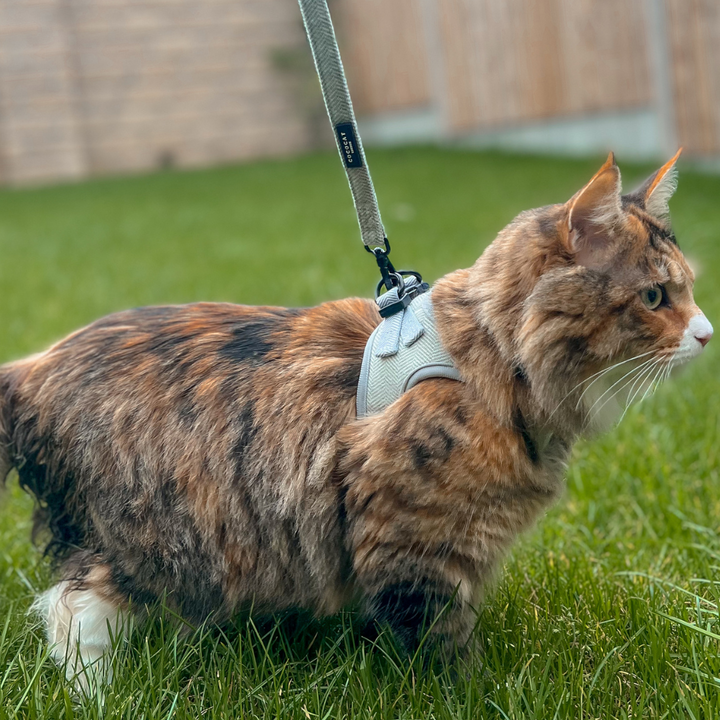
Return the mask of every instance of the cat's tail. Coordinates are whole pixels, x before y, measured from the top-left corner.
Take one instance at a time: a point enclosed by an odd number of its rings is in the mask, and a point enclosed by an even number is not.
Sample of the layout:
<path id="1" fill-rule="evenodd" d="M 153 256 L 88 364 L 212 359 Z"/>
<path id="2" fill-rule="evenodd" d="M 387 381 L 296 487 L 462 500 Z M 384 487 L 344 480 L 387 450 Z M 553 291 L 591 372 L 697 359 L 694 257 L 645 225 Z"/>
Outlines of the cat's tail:
<path id="1" fill-rule="evenodd" d="M 26 401 L 28 379 L 44 354 L 42 353 L 0 366 L 0 491 L 6 483 L 10 470 L 17 469 L 19 486 L 34 498 L 35 504 L 31 536 L 34 541 L 46 542 L 45 553 L 58 562 L 64 560 L 81 544 L 84 528 L 73 515 L 68 505 L 68 498 L 72 499 L 73 490 L 65 481 L 72 482 L 65 474 L 58 472 L 57 458 L 52 455 L 52 442 L 38 434 L 38 412 Z"/>

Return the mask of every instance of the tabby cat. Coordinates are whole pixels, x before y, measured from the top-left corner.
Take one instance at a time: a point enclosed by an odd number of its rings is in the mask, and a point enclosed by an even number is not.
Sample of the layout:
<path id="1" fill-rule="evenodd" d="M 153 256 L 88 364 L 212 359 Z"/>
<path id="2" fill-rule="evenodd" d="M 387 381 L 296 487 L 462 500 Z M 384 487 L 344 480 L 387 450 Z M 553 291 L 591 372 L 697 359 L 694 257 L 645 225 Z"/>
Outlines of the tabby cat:
<path id="1" fill-rule="evenodd" d="M 408 650 L 414 648 L 425 633 L 447 647 L 464 646 L 471 634 L 484 589 L 507 548 L 562 493 L 565 464 L 575 439 L 608 424 L 609 415 L 643 396 L 673 368 L 700 354 L 713 329 L 692 298 L 693 273 L 679 249 L 668 221 L 668 201 L 674 189 L 676 156 L 632 194 L 621 195 L 620 173 L 612 154 L 590 182 L 565 203 L 524 212 L 505 228 L 471 268 L 450 273 L 435 284 L 432 295 L 437 328 L 463 380 L 431 379 L 418 384 L 377 416 L 356 418 L 355 395 L 365 343 L 380 319 L 373 301 L 351 298 L 304 310 L 208 303 L 143 308 L 110 315 L 70 335 L 47 351 L 0 368 L 0 458 L 2 477 L 16 467 L 21 485 L 37 498 L 36 527 L 49 530 L 49 550 L 59 562 L 60 581 L 36 600 L 55 657 L 82 685 L 86 665 L 100 671 L 111 634 L 122 634 L 127 616 L 160 599 L 188 621 L 223 621 L 244 608 L 264 613 L 303 607 L 320 616 L 357 606 L 381 625 L 389 625 Z"/>

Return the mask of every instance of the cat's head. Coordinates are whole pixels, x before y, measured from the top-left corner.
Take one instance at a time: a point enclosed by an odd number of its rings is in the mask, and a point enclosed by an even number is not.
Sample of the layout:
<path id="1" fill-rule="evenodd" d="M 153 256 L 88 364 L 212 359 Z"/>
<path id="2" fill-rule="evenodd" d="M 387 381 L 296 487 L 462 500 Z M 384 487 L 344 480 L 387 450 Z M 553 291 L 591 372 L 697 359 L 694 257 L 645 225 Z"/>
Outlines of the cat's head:
<path id="1" fill-rule="evenodd" d="M 603 426 L 603 409 L 619 410 L 641 397 L 675 367 L 699 355 L 712 336 L 712 326 L 693 299 L 694 274 L 680 250 L 669 220 L 668 202 L 675 189 L 677 155 L 630 194 L 622 195 L 620 171 L 612 154 L 589 182 L 564 204 L 524 213 L 500 235 L 489 255 L 497 275 L 515 286 L 510 292 L 499 293 L 506 299 L 514 297 L 516 303 L 506 325 L 505 341 L 528 378 L 536 398 L 548 417 L 563 402 L 560 415 L 575 423 L 584 413 L 583 424 Z"/>

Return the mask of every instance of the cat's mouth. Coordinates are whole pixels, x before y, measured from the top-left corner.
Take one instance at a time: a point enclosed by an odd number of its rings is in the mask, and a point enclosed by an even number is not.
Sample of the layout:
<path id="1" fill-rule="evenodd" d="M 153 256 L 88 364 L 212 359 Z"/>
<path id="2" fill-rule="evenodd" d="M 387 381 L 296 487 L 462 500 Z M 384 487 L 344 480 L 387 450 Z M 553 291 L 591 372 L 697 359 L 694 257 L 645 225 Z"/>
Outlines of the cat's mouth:
<path id="1" fill-rule="evenodd" d="M 578 407 L 582 401 L 585 406 L 588 426 L 605 430 L 620 421 L 631 406 L 641 402 L 654 393 L 656 389 L 666 381 L 673 370 L 685 364 L 699 355 L 712 337 L 714 330 L 704 314 L 699 313 L 692 317 L 677 347 L 660 352 L 647 352 L 615 364 L 598 374 L 587 386 L 580 396 Z"/>

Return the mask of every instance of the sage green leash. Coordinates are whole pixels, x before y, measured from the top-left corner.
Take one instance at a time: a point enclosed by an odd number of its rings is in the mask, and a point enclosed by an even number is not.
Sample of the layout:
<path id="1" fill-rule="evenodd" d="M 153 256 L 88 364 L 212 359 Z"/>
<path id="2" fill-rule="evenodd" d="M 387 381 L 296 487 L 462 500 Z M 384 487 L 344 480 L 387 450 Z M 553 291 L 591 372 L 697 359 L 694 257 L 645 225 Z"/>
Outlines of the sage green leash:
<path id="1" fill-rule="evenodd" d="M 326 0 L 298 0 L 301 10 L 329 118 L 335 133 L 338 150 L 344 166 L 352 194 L 360 228 L 362 242 L 367 248 L 384 247 L 386 239 L 375 192 L 358 131 L 352 104 L 332 22 Z"/>
<path id="2" fill-rule="evenodd" d="M 382 223 L 376 195 L 359 134 L 348 87 L 331 18 L 326 0 L 298 0 L 320 83 L 325 104 L 351 191 L 360 229 L 361 238 L 366 250 L 374 255 L 382 276 L 376 291 L 376 298 L 380 298 L 382 286 L 388 291 L 380 304 L 381 316 L 386 317 L 401 312 L 408 307 L 412 299 L 429 288 L 419 274 L 413 271 L 397 271 L 389 259 L 390 246 Z M 406 284 L 403 276 L 410 276 Z"/>

